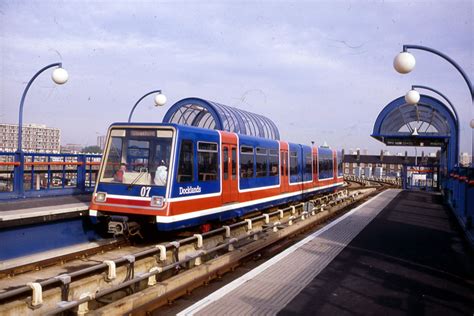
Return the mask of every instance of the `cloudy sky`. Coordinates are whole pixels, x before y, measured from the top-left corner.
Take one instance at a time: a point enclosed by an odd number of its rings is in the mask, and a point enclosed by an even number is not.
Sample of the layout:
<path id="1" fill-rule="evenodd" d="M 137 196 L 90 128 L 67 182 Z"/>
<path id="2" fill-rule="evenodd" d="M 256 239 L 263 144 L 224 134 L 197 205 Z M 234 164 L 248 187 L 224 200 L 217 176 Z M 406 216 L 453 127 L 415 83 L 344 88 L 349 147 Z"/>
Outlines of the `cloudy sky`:
<path id="1" fill-rule="evenodd" d="M 0 0 L 0 122 L 17 123 L 20 97 L 27 82 L 36 71 L 50 63 L 62 61 L 70 76 L 69 83 L 57 87 L 50 79 L 51 72 L 42 74 L 30 89 L 25 105 L 24 122 L 44 124 L 62 129 L 62 143 L 96 144 L 96 136 L 104 134 L 111 123 L 126 120 L 131 108 L 138 98 L 152 89 L 162 89 L 169 99 L 164 108 L 154 108 L 151 96 L 140 104 L 133 117 L 137 121 L 161 121 L 168 107 L 184 97 L 196 96 L 263 114 L 274 120 L 279 127 L 282 139 L 309 144 L 311 140 L 340 148 L 365 148 L 376 154 L 385 146 L 370 138 L 374 122 L 381 109 L 392 100 L 406 93 L 412 84 L 426 85 L 442 91 L 456 106 L 461 117 L 461 150 L 470 152 L 472 139 L 468 123 L 473 116 L 471 99 L 463 79 L 452 66 L 439 57 L 422 51 L 413 51 L 417 61 L 416 69 L 408 75 L 400 75 L 393 70 L 392 63 L 403 44 L 417 44 L 433 47 L 449 55 L 461 65 L 472 79 L 474 50 L 473 1 L 250 1 L 132 1 L 30 1 Z M 401 149 L 389 148 L 392 152 Z"/>

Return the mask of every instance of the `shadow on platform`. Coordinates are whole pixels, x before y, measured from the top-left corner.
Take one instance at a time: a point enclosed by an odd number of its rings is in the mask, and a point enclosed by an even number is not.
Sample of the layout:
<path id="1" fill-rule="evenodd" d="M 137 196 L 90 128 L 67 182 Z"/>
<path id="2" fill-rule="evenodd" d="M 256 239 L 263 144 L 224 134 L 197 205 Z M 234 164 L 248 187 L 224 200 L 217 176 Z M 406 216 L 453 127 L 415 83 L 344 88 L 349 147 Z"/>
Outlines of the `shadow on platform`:
<path id="1" fill-rule="evenodd" d="M 447 207 L 443 206 L 441 195 L 424 192 L 402 191 L 322 272 L 278 314 L 283 315 L 402 315 L 409 314 L 424 315 L 474 315 L 474 255 L 463 239 L 456 220 Z"/>

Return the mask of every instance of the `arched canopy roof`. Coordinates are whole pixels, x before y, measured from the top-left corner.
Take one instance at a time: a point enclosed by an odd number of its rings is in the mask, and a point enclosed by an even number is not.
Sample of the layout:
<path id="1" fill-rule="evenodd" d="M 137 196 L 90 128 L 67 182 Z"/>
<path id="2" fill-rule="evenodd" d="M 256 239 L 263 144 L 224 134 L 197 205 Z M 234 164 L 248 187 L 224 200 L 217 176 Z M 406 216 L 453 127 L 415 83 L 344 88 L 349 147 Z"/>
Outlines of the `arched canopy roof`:
<path id="1" fill-rule="evenodd" d="M 279 140 L 280 137 L 278 129 L 273 121 L 264 116 L 221 104 L 214 102 L 198 98 L 186 98 L 177 102 L 168 110 L 163 119 L 163 123 L 173 123 L 211 129 L 223 130 L 251 136 L 255 136 L 270 139 Z"/>
<path id="2" fill-rule="evenodd" d="M 371 136 L 389 145 L 420 145 L 421 142 L 425 146 L 443 146 L 449 138 L 457 133 L 457 119 L 451 111 L 440 101 L 430 96 L 422 95 L 417 105 L 411 105 L 406 103 L 403 96 L 394 100 L 386 106 L 378 116 Z M 413 133 L 416 126 L 418 135 L 414 136 Z"/>
<path id="3" fill-rule="evenodd" d="M 378 116 L 374 125 L 373 132 L 371 136 L 390 146 L 436 146 L 448 151 L 448 166 L 452 167 L 457 163 L 459 151 L 459 123 L 456 114 L 442 102 L 435 98 L 425 95 L 421 95 L 420 100 L 416 105 L 407 104 L 403 96 L 394 100 L 384 107 Z"/>

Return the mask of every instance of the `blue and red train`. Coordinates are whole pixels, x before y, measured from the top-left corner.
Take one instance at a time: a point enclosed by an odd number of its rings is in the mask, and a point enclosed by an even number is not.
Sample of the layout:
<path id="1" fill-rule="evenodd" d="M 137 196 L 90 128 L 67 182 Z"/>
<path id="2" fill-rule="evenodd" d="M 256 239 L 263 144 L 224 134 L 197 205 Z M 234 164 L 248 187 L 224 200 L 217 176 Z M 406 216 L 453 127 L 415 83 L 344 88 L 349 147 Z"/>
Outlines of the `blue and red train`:
<path id="1" fill-rule="evenodd" d="M 123 234 L 128 222 L 154 224 L 158 230 L 168 231 L 226 221 L 259 210 L 301 200 L 311 195 L 335 190 L 343 184 L 341 153 L 329 148 L 310 146 L 244 135 L 228 132 L 173 124 L 131 123 L 115 123 L 109 128 L 106 146 L 90 208 L 90 216 L 101 221 L 109 222 L 109 232 Z"/>

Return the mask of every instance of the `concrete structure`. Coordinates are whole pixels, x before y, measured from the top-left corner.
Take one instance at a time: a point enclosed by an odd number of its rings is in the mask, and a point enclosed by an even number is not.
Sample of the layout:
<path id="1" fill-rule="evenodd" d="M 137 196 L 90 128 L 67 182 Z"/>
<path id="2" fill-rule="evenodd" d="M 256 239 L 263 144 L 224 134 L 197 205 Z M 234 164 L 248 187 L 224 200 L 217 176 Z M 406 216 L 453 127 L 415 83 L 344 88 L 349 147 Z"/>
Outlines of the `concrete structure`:
<path id="1" fill-rule="evenodd" d="M 60 129 L 48 127 L 46 125 L 34 124 L 23 125 L 22 131 L 23 139 L 22 148 L 24 152 L 49 153 L 60 153 Z M 17 150 L 18 142 L 18 124 L 12 124 L 0 123 L 0 152 L 14 152 Z"/>

